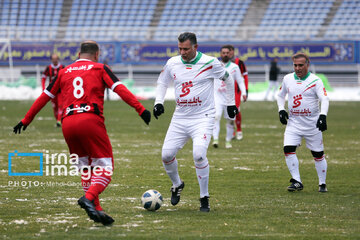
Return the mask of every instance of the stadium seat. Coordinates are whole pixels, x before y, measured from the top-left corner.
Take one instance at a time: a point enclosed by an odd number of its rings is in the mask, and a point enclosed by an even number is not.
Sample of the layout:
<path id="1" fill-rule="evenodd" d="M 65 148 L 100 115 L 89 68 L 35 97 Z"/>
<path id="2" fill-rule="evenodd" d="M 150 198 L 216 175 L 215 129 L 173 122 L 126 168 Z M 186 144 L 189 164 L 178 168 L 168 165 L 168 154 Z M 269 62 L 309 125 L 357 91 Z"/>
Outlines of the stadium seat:
<path id="1" fill-rule="evenodd" d="M 235 36 L 237 27 L 240 26 L 244 15 L 249 6 L 251 0 L 235 0 L 231 1 L 221 0 L 216 1 L 214 0 L 206 0 L 184 1 L 168 0 L 165 6 L 159 22 L 158 26 L 154 35 L 154 40 L 169 41 L 173 41 L 176 37 L 182 28 L 180 27 L 193 27 L 195 22 L 203 26 L 209 26 L 216 27 L 210 30 L 212 31 L 201 32 L 202 37 L 205 39 L 211 35 L 217 36 L 221 35 L 219 29 L 225 25 L 230 25 L 235 26 L 225 35 L 221 36 L 227 40 L 231 40 L 232 36 Z M 168 27 L 172 27 L 172 30 L 168 31 Z M 164 34 L 165 30 L 169 34 Z"/>
<path id="2" fill-rule="evenodd" d="M 135 0 L 130 3 L 128 1 L 120 0 L 101 1 L 93 0 L 82 1 L 74 0 L 72 6 L 72 11 L 76 10 L 77 14 L 71 14 L 69 20 L 67 30 L 65 35 L 70 38 L 72 35 L 67 33 L 68 32 L 74 31 L 72 27 L 80 26 L 79 24 L 83 26 L 88 25 L 88 22 L 85 22 L 86 16 L 90 15 L 95 17 L 91 24 L 93 26 L 111 29 L 110 31 L 120 31 L 120 29 L 116 30 L 116 28 L 127 27 L 140 27 L 147 28 L 150 24 L 157 2 L 157 0 Z M 113 39 L 115 34 L 105 30 L 104 32 L 99 34 L 91 33 L 83 33 L 86 39 L 86 35 L 96 37 L 94 38 Z M 134 38 L 135 34 L 128 36 Z M 120 37 L 125 36 L 122 33 Z"/>
<path id="3" fill-rule="evenodd" d="M 319 27 L 324 23 L 325 19 L 335 0 L 321 1 L 323 0 L 305 1 L 289 0 L 285 1 L 281 0 L 271 0 L 258 29 L 254 37 L 254 40 L 264 40 L 268 41 L 279 40 L 294 40 L 298 41 L 316 37 L 320 29 Z M 279 27 L 279 31 L 277 30 L 269 32 L 265 32 L 261 26 L 265 26 L 269 29 Z M 301 34 L 291 31 L 295 27 L 302 30 Z"/>
<path id="4" fill-rule="evenodd" d="M 327 29 L 326 33 L 325 33 L 324 37 L 331 39 L 339 39 L 358 40 L 360 35 L 360 26 L 359 22 L 360 16 L 360 1 L 356 0 L 344 0 L 336 13 Z"/>

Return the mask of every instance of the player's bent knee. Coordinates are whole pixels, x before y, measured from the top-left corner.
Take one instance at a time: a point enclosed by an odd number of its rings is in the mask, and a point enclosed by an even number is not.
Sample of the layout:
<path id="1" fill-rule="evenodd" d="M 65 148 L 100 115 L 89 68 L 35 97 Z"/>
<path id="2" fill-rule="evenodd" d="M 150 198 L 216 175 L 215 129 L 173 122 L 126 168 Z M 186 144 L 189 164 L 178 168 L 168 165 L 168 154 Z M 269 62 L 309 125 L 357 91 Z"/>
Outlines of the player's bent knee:
<path id="1" fill-rule="evenodd" d="M 165 164 L 169 164 L 170 163 L 175 159 L 176 153 L 177 152 L 176 149 L 163 149 L 162 152 L 162 160 Z"/>
<path id="2" fill-rule="evenodd" d="M 285 154 L 289 153 L 296 152 L 296 146 L 284 146 L 284 152 Z"/>
<path id="3" fill-rule="evenodd" d="M 314 158 L 318 159 L 322 159 L 323 155 L 324 155 L 324 151 L 317 152 L 313 151 L 312 151 L 311 152 Z"/>
<path id="4" fill-rule="evenodd" d="M 197 146 L 195 147 L 194 145 L 193 154 L 193 158 L 195 163 L 199 163 L 205 161 L 203 160 L 207 160 L 206 153 L 207 155 L 207 148 L 202 146 Z"/>

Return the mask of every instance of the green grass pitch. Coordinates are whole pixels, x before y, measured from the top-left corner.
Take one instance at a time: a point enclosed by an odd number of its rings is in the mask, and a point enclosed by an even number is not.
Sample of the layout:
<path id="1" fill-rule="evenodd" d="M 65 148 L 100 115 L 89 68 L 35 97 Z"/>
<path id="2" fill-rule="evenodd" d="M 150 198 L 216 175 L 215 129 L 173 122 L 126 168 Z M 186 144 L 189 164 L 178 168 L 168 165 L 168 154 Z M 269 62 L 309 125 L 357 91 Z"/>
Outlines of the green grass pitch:
<path id="1" fill-rule="evenodd" d="M 329 193 L 318 193 L 318 179 L 310 151 L 304 145 L 297 149 L 304 188 L 302 192 L 290 193 L 286 190 L 290 177 L 282 151 L 284 126 L 279 123 L 276 102 L 248 102 L 242 105 L 244 140 L 233 142 L 233 149 L 224 149 L 225 123 L 222 119 L 219 150 L 209 146 L 211 213 L 199 213 L 199 190 L 192 158 L 191 139 L 178 154 L 180 176 L 186 184 L 179 204 L 175 207 L 170 204 L 170 181 L 163 168 L 161 160 L 161 148 L 174 108 L 174 102 L 166 102 L 164 115 L 158 120 L 153 118 L 148 128 L 135 111 L 122 102 L 105 102 L 105 113 L 107 130 L 112 143 L 115 162 L 115 170 L 111 184 L 101 195 L 102 206 L 116 220 L 112 227 L 104 227 L 89 220 L 84 210 L 77 205 L 77 199 L 83 195 L 78 176 L 8 176 L 8 153 L 17 150 L 21 152 L 69 153 L 60 129 L 56 128 L 50 104 L 41 111 L 31 125 L 20 135 L 13 135 L 12 128 L 30 107 L 32 101 L 1 101 L 0 110 L 1 137 L 0 142 L 0 238 L 5 239 L 95 239 L 279 239 L 360 239 L 360 233 L 360 102 L 331 102 L 328 118 L 328 130 L 324 134 L 325 152 L 328 163 L 327 182 Z M 147 189 L 155 189 L 161 192 L 164 198 L 164 205 L 156 212 L 149 212 L 141 208 L 140 197 Z M 14 171 L 37 169 L 36 160 L 24 158 L 13 162 Z M 153 101 L 143 101 L 146 107 L 151 110 Z M 45 185 L 28 186 L 36 181 Z M 13 184 L 18 181 L 19 186 Z"/>

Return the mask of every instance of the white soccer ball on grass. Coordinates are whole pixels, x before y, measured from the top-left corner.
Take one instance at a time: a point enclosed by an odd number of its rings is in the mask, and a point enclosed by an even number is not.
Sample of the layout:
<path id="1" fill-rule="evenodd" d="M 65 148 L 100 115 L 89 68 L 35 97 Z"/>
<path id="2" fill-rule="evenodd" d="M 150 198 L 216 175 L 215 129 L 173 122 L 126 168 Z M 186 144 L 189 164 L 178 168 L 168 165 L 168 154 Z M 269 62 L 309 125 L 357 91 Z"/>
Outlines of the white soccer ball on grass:
<path id="1" fill-rule="evenodd" d="M 146 209 L 150 211 L 154 211 L 158 210 L 161 206 L 163 202 L 163 200 L 162 196 L 159 191 L 153 190 L 149 190 L 142 194 L 141 200 L 142 206 Z"/>

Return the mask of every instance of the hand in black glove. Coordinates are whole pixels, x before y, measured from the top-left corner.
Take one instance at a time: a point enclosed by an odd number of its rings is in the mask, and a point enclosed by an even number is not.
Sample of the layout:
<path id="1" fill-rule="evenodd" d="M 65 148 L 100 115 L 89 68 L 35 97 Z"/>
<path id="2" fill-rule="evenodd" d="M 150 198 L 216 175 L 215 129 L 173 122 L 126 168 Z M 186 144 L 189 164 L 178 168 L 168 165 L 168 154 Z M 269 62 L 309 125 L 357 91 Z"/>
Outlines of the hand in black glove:
<path id="1" fill-rule="evenodd" d="M 318 121 L 317 122 L 316 126 L 319 130 L 323 132 L 323 131 L 327 130 L 327 128 L 326 115 L 321 114 L 319 117 Z"/>
<path id="2" fill-rule="evenodd" d="M 24 132 L 27 127 L 27 125 L 24 125 L 21 120 L 13 129 L 13 131 L 15 134 L 19 133 L 20 135 L 21 131 L 22 126 L 23 128 L 23 130 Z"/>
<path id="3" fill-rule="evenodd" d="M 158 115 L 159 117 L 163 112 L 164 114 L 164 106 L 161 104 L 157 104 L 154 106 L 153 113 L 154 117 L 157 119 L 158 119 Z"/>
<path id="4" fill-rule="evenodd" d="M 280 112 L 279 110 L 279 114 L 280 122 L 285 125 L 287 124 L 288 114 L 285 110 L 281 110 Z"/>
<path id="5" fill-rule="evenodd" d="M 246 91 L 246 96 L 248 100 L 248 88 Z"/>
<path id="6" fill-rule="evenodd" d="M 230 118 L 234 118 L 238 113 L 238 108 L 234 105 L 230 105 L 232 106 L 227 106 L 227 111 L 228 115 Z"/>
<path id="7" fill-rule="evenodd" d="M 151 119 L 151 113 L 147 110 L 145 109 L 141 115 L 141 117 L 148 126 Z"/>

